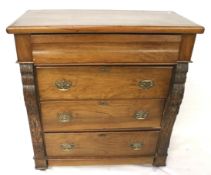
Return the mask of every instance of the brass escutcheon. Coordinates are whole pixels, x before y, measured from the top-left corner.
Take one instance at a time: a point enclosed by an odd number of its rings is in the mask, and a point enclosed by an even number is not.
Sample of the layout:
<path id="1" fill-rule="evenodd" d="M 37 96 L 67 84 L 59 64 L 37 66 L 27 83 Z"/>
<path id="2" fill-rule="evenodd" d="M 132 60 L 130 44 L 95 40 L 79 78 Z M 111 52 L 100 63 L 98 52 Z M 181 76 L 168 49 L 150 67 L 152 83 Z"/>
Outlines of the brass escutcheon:
<path id="1" fill-rule="evenodd" d="M 108 106 L 108 102 L 103 100 L 101 101 L 99 101 L 99 105 L 104 106 Z"/>
<path id="2" fill-rule="evenodd" d="M 111 69 L 107 66 L 101 66 L 100 69 L 101 72 L 109 72 L 110 70 Z"/>

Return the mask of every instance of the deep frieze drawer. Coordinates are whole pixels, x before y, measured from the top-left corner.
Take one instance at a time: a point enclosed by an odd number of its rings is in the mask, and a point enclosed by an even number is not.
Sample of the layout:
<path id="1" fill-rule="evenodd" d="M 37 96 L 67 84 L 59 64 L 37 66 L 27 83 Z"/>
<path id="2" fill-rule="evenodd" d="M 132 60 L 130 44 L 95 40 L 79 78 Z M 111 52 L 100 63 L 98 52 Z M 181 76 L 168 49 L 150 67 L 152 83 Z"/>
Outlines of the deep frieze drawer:
<path id="1" fill-rule="evenodd" d="M 71 66 L 67 67 L 37 67 L 37 76 L 40 98 L 41 100 L 60 99 L 58 100 L 67 99 L 117 99 L 148 98 L 164 98 L 167 96 L 170 84 L 171 77 L 172 71 L 172 67 L 167 66 L 165 67 L 137 66 Z"/>
<path id="2" fill-rule="evenodd" d="M 149 156 L 154 154 L 158 137 L 159 131 L 140 131 L 134 132 L 101 132 L 79 133 L 46 133 L 44 137 L 45 137 L 47 156 L 61 156 L 65 157 L 66 156 L 85 157 L 89 156 L 93 157 L 98 156 L 136 156 L 140 155 Z"/>
<path id="3" fill-rule="evenodd" d="M 125 129 L 156 128 L 160 128 L 160 123 L 162 115 L 164 103 L 165 100 L 161 99 L 138 99 L 136 100 L 95 100 L 73 101 L 53 101 L 41 102 L 41 112 L 43 128 L 45 132 L 77 131 L 91 130 L 120 129 Z"/>
<path id="4" fill-rule="evenodd" d="M 147 34 L 143 35 L 137 34 L 73 34 L 49 34 L 47 35 L 31 35 L 33 57 L 35 64 L 62 64 L 85 63 L 174 63 L 178 60 L 179 54 L 179 48 L 181 40 L 181 35 L 153 35 Z"/>

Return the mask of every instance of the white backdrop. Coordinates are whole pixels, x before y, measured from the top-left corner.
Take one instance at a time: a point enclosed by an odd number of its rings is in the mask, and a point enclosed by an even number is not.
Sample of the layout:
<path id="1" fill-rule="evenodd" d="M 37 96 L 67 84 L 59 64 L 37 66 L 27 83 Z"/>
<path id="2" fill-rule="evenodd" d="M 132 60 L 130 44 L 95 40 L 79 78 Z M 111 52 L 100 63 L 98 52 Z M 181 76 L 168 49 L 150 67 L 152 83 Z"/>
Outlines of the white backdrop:
<path id="1" fill-rule="evenodd" d="M 47 0 L 12 0 L 2 1 L 0 3 L 0 52 L 1 56 L 0 61 L 0 103 L 1 108 L 0 113 L 0 174 L 28 174 L 32 175 L 47 174 L 52 175 L 59 174 L 68 175 L 72 174 L 77 175 L 94 174 L 125 175 L 129 174 L 138 175 L 190 175 L 211 175 L 210 161 L 211 153 L 211 116 L 210 112 L 211 106 L 211 95 L 210 91 L 211 87 L 211 58 L 210 54 L 211 46 L 211 10 L 208 0 L 175 0 L 126 0 L 122 1 L 118 0 L 106 0 L 102 1 L 98 0 L 61 0 L 57 1 Z M 149 166 L 126 165 L 122 166 L 99 166 L 77 167 L 55 167 L 43 172 L 34 169 L 33 154 L 30 137 L 26 113 L 22 93 L 21 79 L 18 66 L 16 63 L 16 56 L 13 36 L 5 33 L 5 28 L 28 9 L 115 9 L 138 10 L 172 10 L 206 27 L 205 34 L 197 36 L 196 42 L 192 58 L 194 63 L 190 64 L 185 93 L 184 98 L 173 132 L 170 145 L 168 158 L 166 167 L 156 168 Z"/>

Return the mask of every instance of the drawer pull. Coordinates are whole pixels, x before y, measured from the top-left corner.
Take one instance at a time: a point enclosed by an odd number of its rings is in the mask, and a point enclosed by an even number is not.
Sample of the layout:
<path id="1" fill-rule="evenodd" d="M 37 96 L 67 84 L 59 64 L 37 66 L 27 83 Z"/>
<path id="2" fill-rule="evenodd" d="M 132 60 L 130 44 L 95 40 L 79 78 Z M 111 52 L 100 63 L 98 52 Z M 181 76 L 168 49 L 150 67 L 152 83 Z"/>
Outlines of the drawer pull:
<path id="1" fill-rule="evenodd" d="M 141 150 L 141 149 L 144 145 L 144 143 L 140 142 L 136 142 L 138 143 L 133 143 L 129 145 L 132 149 L 136 151 L 137 150 Z"/>
<path id="2" fill-rule="evenodd" d="M 153 87 L 154 86 L 154 82 L 151 80 L 142 80 L 138 82 L 138 86 L 142 89 L 149 89 Z"/>
<path id="3" fill-rule="evenodd" d="M 139 112 L 135 113 L 134 118 L 138 120 L 142 120 L 147 118 L 148 114 L 148 112 L 141 111 L 137 111 Z"/>
<path id="4" fill-rule="evenodd" d="M 58 121 L 61 123 L 67 123 L 71 121 L 73 117 L 72 116 L 70 113 L 64 112 L 62 113 L 57 113 Z"/>
<path id="5" fill-rule="evenodd" d="M 57 89 L 61 91 L 65 91 L 69 90 L 72 86 L 72 82 L 64 79 L 63 80 L 59 80 L 55 82 L 55 85 Z"/>
<path id="6" fill-rule="evenodd" d="M 60 146 L 63 151 L 68 152 L 69 152 L 74 149 L 75 145 L 71 143 L 72 144 L 65 143 L 63 144 L 60 145 Z"/>

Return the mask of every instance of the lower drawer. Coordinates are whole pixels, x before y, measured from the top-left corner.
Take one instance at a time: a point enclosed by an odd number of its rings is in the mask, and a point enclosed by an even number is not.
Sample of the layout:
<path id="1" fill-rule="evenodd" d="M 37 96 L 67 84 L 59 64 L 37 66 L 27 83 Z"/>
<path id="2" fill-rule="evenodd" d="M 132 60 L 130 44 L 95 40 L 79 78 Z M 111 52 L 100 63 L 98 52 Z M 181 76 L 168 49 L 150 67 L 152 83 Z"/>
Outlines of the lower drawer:
<path id="1" fill-rule="evenodd" d="M 159 131 L 133 131 L 129 132 L 100 132 L 78 133 L 45 133 L 45 140 L 46 146 L 47 156 L 52 158 L 54 156 L 66 157 L 71 156 L 72 158 L 77 157 L 96 157 L 100 156 L 104 157 L 113 156 L 149 156 L 154 154 L 155 152 Z"/>

